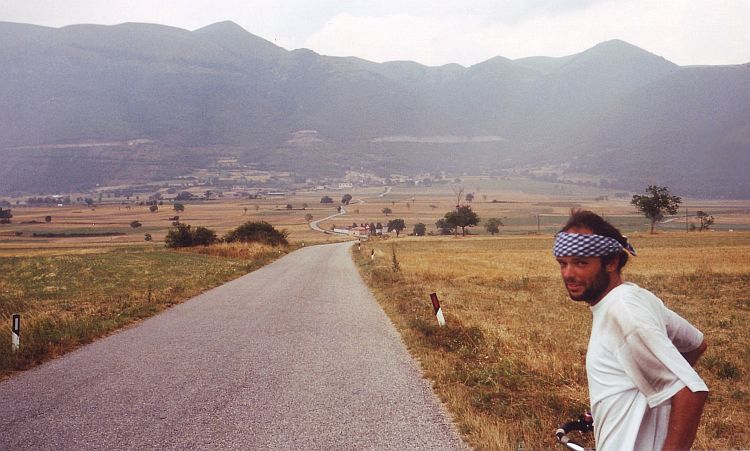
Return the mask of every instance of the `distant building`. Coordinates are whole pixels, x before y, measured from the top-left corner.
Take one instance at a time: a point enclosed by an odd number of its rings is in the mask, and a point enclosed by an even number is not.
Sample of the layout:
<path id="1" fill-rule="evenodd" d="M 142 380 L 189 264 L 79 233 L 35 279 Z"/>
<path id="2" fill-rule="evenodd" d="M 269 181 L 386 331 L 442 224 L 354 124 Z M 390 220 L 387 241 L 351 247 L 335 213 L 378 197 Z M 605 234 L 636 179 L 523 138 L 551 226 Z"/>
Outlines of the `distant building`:
<path id="1" fill-rule="evenodd" d="M 349 182 L 342 182 L 338 183 L 338 189 L 344 189 L 351 188 L 353 187 L 353 183 Z"/>

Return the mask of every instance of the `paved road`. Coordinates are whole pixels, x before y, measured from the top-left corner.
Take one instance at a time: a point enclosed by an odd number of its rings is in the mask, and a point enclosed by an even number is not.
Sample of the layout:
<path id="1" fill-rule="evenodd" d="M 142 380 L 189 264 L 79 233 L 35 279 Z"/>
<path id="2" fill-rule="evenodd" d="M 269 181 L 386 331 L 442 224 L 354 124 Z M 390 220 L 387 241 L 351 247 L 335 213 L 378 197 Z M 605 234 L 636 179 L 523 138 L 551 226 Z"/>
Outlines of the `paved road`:
<path id="1" fill-rule="evenodd" d="M 334 449 L 452 449 L 464 447 L 391 324 L 362 283 L 348 254 L 351 242 L 305 248 L 251 274 L 210 291 L 146 321 L 0 384 L 0 449 Z"/>

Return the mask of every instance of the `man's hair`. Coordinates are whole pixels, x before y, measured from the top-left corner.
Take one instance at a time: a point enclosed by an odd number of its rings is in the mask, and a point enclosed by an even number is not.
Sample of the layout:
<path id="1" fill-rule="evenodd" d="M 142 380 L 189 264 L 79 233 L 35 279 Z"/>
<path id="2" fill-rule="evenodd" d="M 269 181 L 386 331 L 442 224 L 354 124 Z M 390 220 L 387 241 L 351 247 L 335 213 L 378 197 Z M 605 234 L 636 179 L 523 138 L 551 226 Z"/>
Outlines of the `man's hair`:
<path id="1" fill-rule="evenodd" d="M 619 230 L 600 216 L 588 210 L 572 209 L 568 221 L 559 232 L 564 232 L 573 228 L 580 227 L 584 227 L 590 229 L 594 234 L 612 238 L 616 240 L 624 247 L 627 245 L 627 238 L 621 234 Z M 603 266 L 605 266 L 619 256 L 617 271 L 620 272 L 627 262 L 629 257 L 627 251 L 623 250 L 622 251 L 601 257 Z"/>

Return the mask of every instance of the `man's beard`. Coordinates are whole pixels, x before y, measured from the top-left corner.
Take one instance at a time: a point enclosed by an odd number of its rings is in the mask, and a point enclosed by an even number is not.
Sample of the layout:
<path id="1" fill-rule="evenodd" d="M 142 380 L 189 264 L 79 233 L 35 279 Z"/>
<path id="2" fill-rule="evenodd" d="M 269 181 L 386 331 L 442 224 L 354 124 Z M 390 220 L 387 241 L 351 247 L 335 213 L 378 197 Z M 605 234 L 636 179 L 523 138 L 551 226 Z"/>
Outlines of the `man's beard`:
<path id="1" fill-rule="evenodd" d="M 570 298 L 575 301 L 583 301 L 589 303 L 599 300 L 608 287 L 610 282 L 610 277 L 603 265 L 590 285 L 587 286 L 583 293 L 577 296 L 573 296 L 569 291 Z"/>

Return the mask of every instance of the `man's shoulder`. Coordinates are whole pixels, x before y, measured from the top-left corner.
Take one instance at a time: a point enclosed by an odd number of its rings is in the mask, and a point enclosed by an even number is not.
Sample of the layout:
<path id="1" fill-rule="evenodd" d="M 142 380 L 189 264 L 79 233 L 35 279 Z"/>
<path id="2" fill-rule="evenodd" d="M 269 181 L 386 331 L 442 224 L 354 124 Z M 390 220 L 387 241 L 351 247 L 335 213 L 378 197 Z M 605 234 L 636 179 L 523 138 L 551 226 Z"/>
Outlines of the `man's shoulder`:
<path id="1" fill-rule="evenodd" d="M 645 304 L 652 304 L 663 305 L 662 301 L 652 292 L 637 285 L 637 284 L 630 282 L 624 282 L 611 291 L 611 292 L 621 305 L 629 305 L 642 306 Z"/>
<path id="2" fill-rule="evenodd" d="M 664 306 L 661 300 L 648 290 L 644 289 L 633 283 L 626 282 L 612 290 L 613 297 L 610 303 L 610 307 L 606 313 L 619 327 L 626 334 L 636 328 L 641 327 L 656 321 L 661 316 L 661 312 Z"/>

